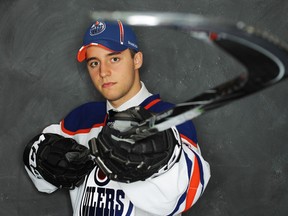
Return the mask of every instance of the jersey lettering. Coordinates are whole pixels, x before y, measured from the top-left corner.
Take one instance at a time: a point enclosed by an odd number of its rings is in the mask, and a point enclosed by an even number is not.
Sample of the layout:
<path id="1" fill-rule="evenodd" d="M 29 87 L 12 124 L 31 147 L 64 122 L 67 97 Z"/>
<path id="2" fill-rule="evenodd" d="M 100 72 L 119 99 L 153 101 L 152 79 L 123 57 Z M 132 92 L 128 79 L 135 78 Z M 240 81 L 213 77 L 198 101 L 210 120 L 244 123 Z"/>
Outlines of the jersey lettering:
<path id="1" fill-rule="evenodd" d="M 119 216 L 123 214 L 124 206 L 123 202 L 122 201 L 125 197 L 124 191 L 120 190 L 115 190 L 110 188 L 106 188 L 98 187 L 97 189 L 94 187 L 87 187 L 83 197 L 82 214 L 80 215 L 93 215 L 114 216 Z"/>

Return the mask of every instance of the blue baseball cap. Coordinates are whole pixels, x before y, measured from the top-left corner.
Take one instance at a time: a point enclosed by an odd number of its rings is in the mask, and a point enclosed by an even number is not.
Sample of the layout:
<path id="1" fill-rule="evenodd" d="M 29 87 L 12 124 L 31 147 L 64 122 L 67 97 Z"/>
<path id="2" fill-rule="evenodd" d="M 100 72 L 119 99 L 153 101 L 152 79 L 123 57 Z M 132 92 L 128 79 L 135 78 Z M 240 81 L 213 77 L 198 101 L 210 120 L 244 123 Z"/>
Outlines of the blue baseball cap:
<path id="1" fill-rule="evenodd" d="M 86 59 L 86 51 L 88 47 L 93 45 L 102 47 L 109 50 L 119 52 L 123 51 L 128 48 L 130 48 L 138 52 L 139 50 L 136 36 L 132 29 L 127 25 L 123 24 L 120 20 L 114 22 L 98 21 L 94 22 L 87 30 L 84 36 L 82 47 L 78 50 L 77 59 L 80 63 Z"/>

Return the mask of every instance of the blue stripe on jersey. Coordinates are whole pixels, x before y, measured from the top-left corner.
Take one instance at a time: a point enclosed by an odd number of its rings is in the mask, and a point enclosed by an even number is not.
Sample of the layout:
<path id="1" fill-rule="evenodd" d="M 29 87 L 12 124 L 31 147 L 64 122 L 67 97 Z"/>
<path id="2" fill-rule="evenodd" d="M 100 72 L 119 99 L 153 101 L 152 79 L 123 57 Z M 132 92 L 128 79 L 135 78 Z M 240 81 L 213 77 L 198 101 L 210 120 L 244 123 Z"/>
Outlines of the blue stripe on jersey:
<path id="1" fill-rule="evenodd" d="M 89 102 L 78 107 L 70 112 L 64 119 L 64 125 L 63 125 L 65 129 L 71 132 L 75 132 L 79 130 L 88 129 L 92 128 L 96 124 L 101 124 L 105 121 L 106 113 L 106 102 Z M 182 124 L 177 126 L 179 133 L 184 135 L 196 143 L 197 143 L 197 136 L 195 128 L 191 120 Z M 157 113 L 164 111 L 173 107 L 174 104 L 162 101 L 160 101 L 151 107 L 150 106 L 149 111 Z M 159 93 L 149 97 L 143 101 L 140 105 L 144 107 L 150 103 L 155 100 L 160 99 Z"/>
<path id="2" fill-rule="evenodd" d="M 100 124 L 104 122 L 106 114 L 106 102 L 89 102 L 78 107 L 69 113 L 64 119 L 64 128 L 68 130 L 68 131 L 75 132 L 78 130 L 87 129 L 91 128 L 96 124 Z"/>
<path id="3" fill-rule="evenodd" d="M 132 212 L 133 206 L 132 202 L 129 202 L 129 206 L 126 216 L 130 216 Z"/>
<path id="4" fill-rule="evenodd" d="M 156 113 L 162 112 L 173 107 L 174 106 L 175 106 L 174 104 L 167 102 L 165 102 L 161 100 L 162 101 L 160 101 L 148 109 L 150 111 Z M 149 97 L 140 104 L 140 105 L 144 107 L 150 103 L 155 100 L 160 99 L 160 98 L 159 94 L 155 94 L 157 95 L 153 95 Z"/>
<path id="5" fill-rule="evenodd" d="M 176 127 L 179 132 L 179 133 L 184 135 L 188 138 L 192 140 L 195 144 L 198 144 L 197 133 L 194 125 L 192 121 L 190 121 L 192 120 L 188 121 L 179 125 Z"/>

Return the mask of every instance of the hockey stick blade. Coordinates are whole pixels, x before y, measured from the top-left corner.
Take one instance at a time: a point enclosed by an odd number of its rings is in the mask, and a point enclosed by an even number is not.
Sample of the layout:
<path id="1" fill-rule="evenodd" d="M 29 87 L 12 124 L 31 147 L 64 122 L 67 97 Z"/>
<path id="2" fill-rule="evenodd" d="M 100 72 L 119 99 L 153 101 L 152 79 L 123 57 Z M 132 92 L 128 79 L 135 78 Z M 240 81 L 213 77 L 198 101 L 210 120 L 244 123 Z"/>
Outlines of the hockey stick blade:
<path id="1" fill-rule="evenodd" d="M 248 70 L 235 78 L 203 93 L 185 102 L 177 104 L 172 108 L 161 113 L 156 114 L 142 123 L 123 134 L 123 137 L 138 140 L 190 120 L 210 110 L 220 107 L 233 101 L 247 96 L 262 90 L 279 82 L 287 78 L 288 58 L 288 45 L 275 36 L 244 24 L 243 22 L 231 23 L 219 19 L 211 18 L 207 18 L 193 14 L 173 13 L 147 12 L 109 12 L 101 11 L 92 13 L 93 19 L 118 20 L 133 26 L 150 26 L 163 27 L 180 31 L 200 40 L 213 44 L 221 49 L 238 61 Z"/>

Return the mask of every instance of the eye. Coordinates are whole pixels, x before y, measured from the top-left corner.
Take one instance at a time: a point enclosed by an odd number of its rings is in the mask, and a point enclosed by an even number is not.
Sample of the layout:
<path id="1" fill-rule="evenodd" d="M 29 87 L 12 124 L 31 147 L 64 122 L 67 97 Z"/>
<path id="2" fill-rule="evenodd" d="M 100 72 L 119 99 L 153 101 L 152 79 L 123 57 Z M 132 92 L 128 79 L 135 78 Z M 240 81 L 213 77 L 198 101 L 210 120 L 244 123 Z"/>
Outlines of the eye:
<path id="1" fill-rule="evenodd" d="M 98 66 L 100 63 L 97 61 L 92 61 L 88 63 L 89 66 L 93 68 Z"/>
<path id="2" fill-rule="evenodd" d="M 120 59 L 118 57 L 114 57 L 110 59 L 112 60 L 110 61 L 114 62 L 118 62 Z"/>

